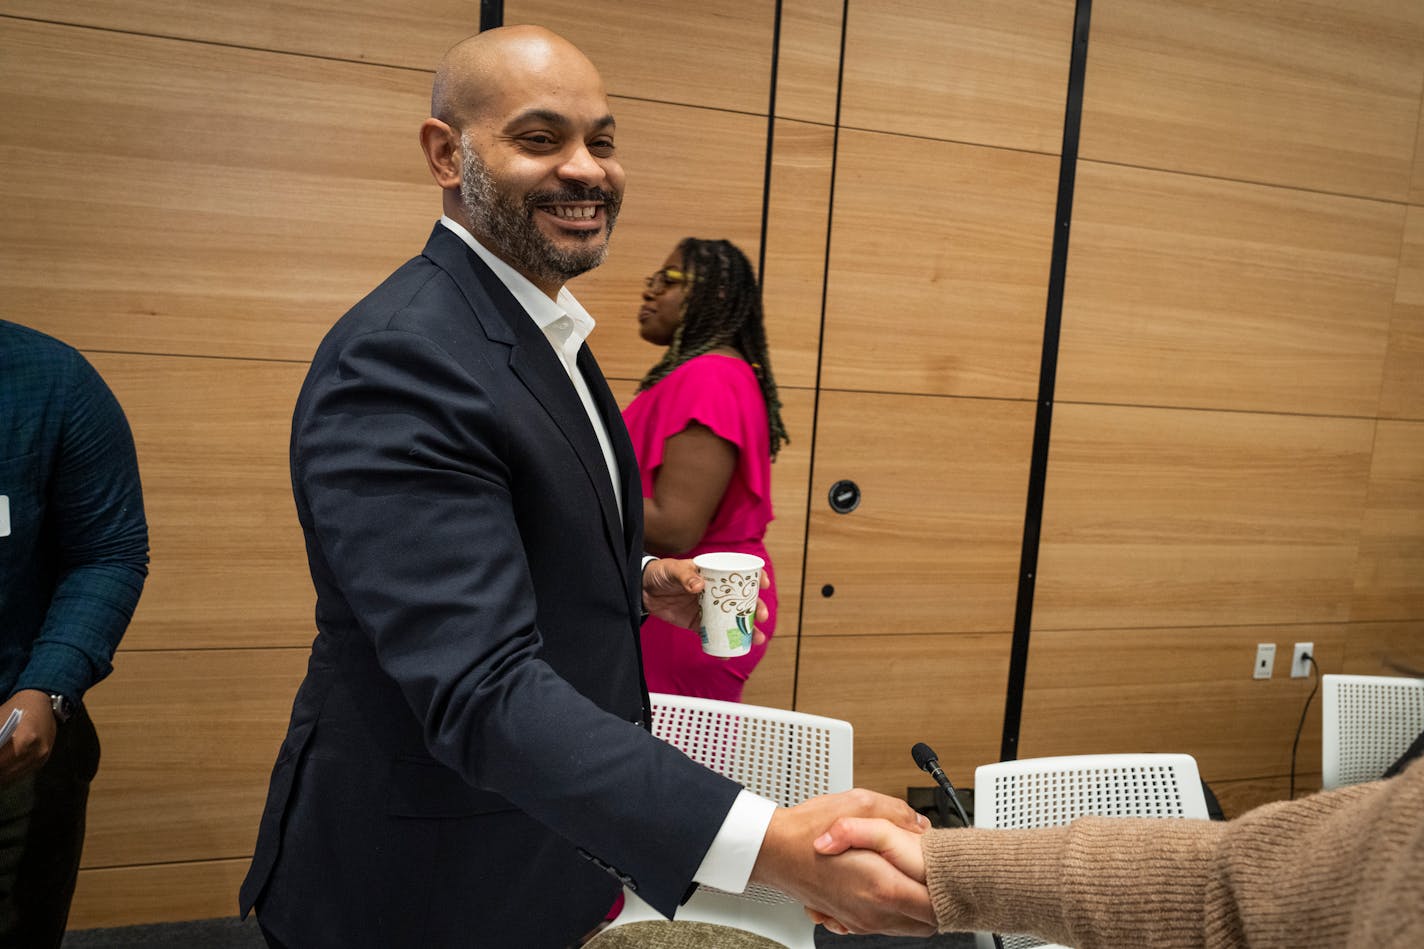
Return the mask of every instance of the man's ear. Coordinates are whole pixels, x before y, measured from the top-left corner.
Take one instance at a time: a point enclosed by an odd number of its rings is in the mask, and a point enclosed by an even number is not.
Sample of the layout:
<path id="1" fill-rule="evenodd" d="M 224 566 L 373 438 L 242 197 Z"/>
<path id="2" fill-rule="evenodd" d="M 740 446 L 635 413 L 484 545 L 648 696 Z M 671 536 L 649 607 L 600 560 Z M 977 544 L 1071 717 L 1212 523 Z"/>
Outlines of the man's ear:
<path id="1" fill-rule="evenodd" d="M 433 178 L 442 189 L 459 189 L 461 184 L 461 157 L 459 133 L 445 122 L 432 117 L 425 120 L 420 127 L 420 142 Z"/>

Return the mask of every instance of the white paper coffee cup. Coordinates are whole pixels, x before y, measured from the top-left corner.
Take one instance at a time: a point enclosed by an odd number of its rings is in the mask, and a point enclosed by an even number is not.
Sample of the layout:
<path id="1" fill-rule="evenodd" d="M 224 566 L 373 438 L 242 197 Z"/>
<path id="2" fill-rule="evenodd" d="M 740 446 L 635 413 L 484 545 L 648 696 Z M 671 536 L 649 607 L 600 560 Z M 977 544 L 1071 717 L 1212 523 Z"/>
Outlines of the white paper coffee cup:
<path id="1" fill-rule="evenodd" d="M 701 596 L 701 614 L 700 633 L 703 651 L 710 656 L 732 657 L 746 654 L 751 649 L 756 606 L 759 597 L 760 574 L 765 562 L 755 555 L 731 552 L 715 552 L 698 555 L 692 559 L 704 579 L 705 586 Z"/>

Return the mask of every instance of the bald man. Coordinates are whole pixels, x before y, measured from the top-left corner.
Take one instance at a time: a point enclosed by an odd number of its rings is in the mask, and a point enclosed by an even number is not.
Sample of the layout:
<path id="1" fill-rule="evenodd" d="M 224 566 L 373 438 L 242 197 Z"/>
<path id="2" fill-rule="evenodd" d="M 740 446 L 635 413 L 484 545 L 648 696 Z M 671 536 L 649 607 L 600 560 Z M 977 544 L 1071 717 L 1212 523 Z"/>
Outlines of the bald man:
<path id="1" fill-rule="evenodd" d="M 915 829 L 919 819 L 902 802 L 861 791 L 778 809 L 652 737 L 637 639 L 642 607 L 684 626 L 694 618 L 700 581 L 687 561 L 644 561 L 637 466 L 617 406 L 586 344 L 594 322 L 563 285 L 603 261 L 624 191 L 613 120 L 598 71 L 574 46 L 544 29 L 517 27 L 490 31 L 456 45 L 440 64 L 420 141 L 445 211 L 424 249 L 340 319 L 317 350 L 294 413 L 290 465 L 316 595 L 317 637 L 278 758 L 241 902 L 274 947 L 565 947 L 595 927 L 624 884 L 669 916 L 698 882 L 740 891 L 750 879 L 781 887 L 850 928 L 929 933 L 934 919 L 926 891 L 874 853 L 819 857 L 811 842 L 841 815 L 881 816 Z"/>

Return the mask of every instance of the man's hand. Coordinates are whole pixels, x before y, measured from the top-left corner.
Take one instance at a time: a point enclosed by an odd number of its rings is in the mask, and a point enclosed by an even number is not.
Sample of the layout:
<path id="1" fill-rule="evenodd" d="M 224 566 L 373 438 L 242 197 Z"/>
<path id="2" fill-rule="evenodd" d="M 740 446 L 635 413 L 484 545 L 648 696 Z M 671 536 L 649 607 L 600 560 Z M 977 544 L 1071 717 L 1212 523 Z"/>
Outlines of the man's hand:
<path id="1" fill-rule="evenodd" d="M 644 606 L 650 614 L 676 626 L 696 630 L 700 621 L 700 596 L 705 584 L 692 559 L 661 558 L 650 562 L 642 574 Z M 758 600 L 756 612 L 756 624 L 764 623 L 770 615 L 764 602 Z M 759 628 L 754 628 L 753 643 L 759 645 L 767 640 Z M 760 587 L 765 588 L 770 585 L 766 572 L 762 571 L 760 577 Z"/>
<path id="2" fill-rule="evenodd" d="M 12 709 L 21 708 L 23 716 L 11 737 L 0 749 L 0 785 L 6 785 L 42 767 L 48 759 L 52 750 L 58 727 L 53 712 L 49 696 L 40 690 L 21 690 L 0 708 L 0 723 L 9 717 Z"/>
<path id="3" fill-rule="evenodd" d="M 935 915 L 923 881 L 912 879 L 878 853 L 856 848 L 834 856 L 819 854 L 812 845 L 838 820 L 849 817 L 880 818 L 916 836 L 928 826 L 927 821 L 902 801 L 862 789 L 855 790 L 814 798 L 795 807 L 778 809 L 772 819 L 752 873 L 752 880 L 778 888 L 804 904 L 809 915 L 840 932 L 925 936 L 935 933 Z"/>
<path id="4" fill-rule="evenodd" d="M 853 849 L 861 849 L 877 853 L 910 878 L 920 883 L 926 883 L 926 876 L 921 839 L 921 834 L 905 830 L 886 820 L 871 818 L 841 818 L 824 834 L 813 843 L 818 853 L 832 856 Z M 844 935 L 852 931 L 837 919 L 823 913 L 807 910 L 812 919 L 832 932 Z"/>

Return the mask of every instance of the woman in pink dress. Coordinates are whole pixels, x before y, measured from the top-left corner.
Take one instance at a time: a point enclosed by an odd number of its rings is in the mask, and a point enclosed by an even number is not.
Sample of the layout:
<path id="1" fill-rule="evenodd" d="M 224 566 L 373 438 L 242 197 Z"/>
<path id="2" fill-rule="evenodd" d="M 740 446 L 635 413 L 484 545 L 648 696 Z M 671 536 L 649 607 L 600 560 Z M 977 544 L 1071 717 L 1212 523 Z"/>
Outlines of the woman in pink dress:
<path id="1" fill-rule="evenodd" d="M 736 701 L 774 633 L 777 605 L 775 574 L 764 544 L 765 531 L 773 516 L 770 488 L 770 464 L 787 437 L 766 347 L 760 290 L 751 264 L 740 250 L 727 241 L 686 238 L 676 247 L 660 270 L 647 279 L 638 318 L 641 337 L 667 350 L 642 380 L 636 397 L 623 414 L 639 460 L 645 516 L 645 546 L 649 553 L 687 557 L 710 551 L 743 551 L 763 558 L 771 585 L 760 592 L 771 616 L 759 627 L 769 640 L 743 656 L 725 659 L 704 655 L 697 636 L 651 617 L 642 626 L 642 649 L 649 690 Z"/>

